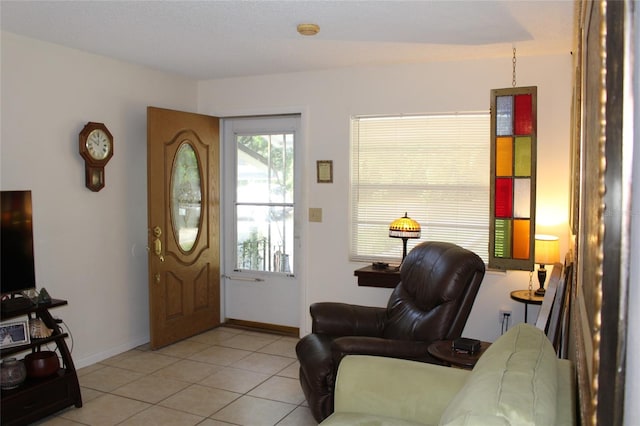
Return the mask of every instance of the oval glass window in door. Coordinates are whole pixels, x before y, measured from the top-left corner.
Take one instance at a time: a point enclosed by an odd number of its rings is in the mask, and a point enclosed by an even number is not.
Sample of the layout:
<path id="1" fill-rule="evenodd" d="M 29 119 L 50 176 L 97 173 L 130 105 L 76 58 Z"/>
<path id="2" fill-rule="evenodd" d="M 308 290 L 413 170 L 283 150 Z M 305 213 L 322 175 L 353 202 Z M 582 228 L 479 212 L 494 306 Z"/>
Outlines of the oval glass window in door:
<path id="1" fill-rule="evenodd" d="M 174 236 L 181 250 L 188 252 L 193 248 L 200 232 L 201 214 L 201 170 L 195 150 L 188 142 L 184 142 L 178 149 L 174 162 L 171 177 L 171 207 Z"/>

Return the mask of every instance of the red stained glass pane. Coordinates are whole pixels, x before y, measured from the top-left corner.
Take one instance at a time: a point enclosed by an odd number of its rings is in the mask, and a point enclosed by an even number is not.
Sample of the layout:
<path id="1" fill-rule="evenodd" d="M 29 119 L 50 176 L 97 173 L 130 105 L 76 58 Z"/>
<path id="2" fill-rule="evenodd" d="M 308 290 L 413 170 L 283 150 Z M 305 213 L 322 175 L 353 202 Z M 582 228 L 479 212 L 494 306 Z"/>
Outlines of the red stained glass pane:
<path id="1" fill-rule="evenodd" d="M 532 133 L 532 98 L 531 94 L 515 95 L 514 116 L 514 134 L 521 135 L 527 135 Z"/>
<path id="2" fill-rule="evenodd" d="M 506 178 L 497 178 L 495 182 L 495 218 L 508 218 L 512 217 L 513 205 L 513 198 L 512 179 Z"/>

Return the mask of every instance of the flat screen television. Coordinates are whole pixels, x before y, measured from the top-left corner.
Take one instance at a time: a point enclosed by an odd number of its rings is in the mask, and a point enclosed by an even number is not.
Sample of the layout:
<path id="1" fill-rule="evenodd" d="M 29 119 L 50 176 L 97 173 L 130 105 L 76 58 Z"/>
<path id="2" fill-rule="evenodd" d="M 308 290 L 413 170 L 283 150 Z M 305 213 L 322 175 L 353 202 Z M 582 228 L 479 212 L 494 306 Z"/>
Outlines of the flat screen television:
<path id="1" fill-rule="evenodd" d="M 34 259 L 31 191 L 25 190 L 23 191 L 1 191 L 1 203 L 0 264 L 1 275 L 0 282 L 0 290 L 4 301 L 16 294 L 36 287 Z"/>

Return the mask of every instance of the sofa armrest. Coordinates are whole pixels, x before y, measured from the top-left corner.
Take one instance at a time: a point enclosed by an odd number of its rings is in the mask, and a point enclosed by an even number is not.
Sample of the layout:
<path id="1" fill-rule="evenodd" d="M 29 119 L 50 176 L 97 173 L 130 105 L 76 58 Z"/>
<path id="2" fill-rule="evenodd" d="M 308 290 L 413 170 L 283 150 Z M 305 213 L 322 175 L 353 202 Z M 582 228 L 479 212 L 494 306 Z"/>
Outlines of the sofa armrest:
<path id="1" fill-rule="evenodd" d="M 425 363 L 398 359 L 363 355 L 349 355 L 340 362 L 335 390 L 335 412 L 365 413 L 415 422 L 421 424 L 438 424 L 440 417 L 454 395 L 462 388 L 470 373 L 469 371 Z"/>
<path id="2" fill-rule="evenodd" d="M 379 337 L 353 336 L 338 337 L 332 342 L 331 346 L 332 356 L 337 366 L 341 359 L 348 355 L 367 355 L 414 360 L 425 361 L 437 364 L 443 364 L 430 356 L 427 350 L 428 346 L 428 342 L 387 339 Z"/>
<path id="3" fill-rule="evenodd" d="M 321 302 L 310 305 L 310 312 L 312 319 L 312 333 L 326 334 L 334 336 L 383 336 L 384 318 L 386 314 L 386 308 L 355 305 L 331 302 Z"/>

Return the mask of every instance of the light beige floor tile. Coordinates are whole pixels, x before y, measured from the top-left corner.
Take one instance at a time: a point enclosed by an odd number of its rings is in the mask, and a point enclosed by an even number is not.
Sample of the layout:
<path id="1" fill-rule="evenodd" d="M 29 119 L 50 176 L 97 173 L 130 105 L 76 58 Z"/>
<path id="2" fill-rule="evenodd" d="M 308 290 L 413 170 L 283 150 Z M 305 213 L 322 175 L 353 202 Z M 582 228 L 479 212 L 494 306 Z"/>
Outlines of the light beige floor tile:
<path id="1" fill-rule="evenodd" d="M 80 377 L 89 374 L 105 367 L 106 365 L 98 363 L 92 365 L 81 368 L 76 371 L 79 378 Z"/>
<path id="2" fill-rule="evenodd" d="M 112 391 L 114 394 L 155 404 L 189 386 L 189 383 L 173 379 L 154 376 L 146 376 L 125 385 Z"/>
<path id="3" fill-rule="evenodd" d="M 240 333 L 236 330 L 227 329 L 221 328 L 215 328 L 217 329 L 210 330 L 189 338 L 187 340 L 199 342 L 206 344 L 213 345 L 218 344 Z"/>
<path id="4" fill-rule="evenodd" d="M 297 358 L 295 350 L 295 347 L 299 339 L 287 338 L 282 338 L 265 346 L 257 350 L 258 352 L 287 357 L 293 358 Z"/>
<path id="5" fill-rule="evenodd" d="M 199 382 L 200 384 L 243 394 L 246 393 L 266 380 L 271 376 L 261 373 L 240 369 L 226 367 Z"/>
<path id="6" fill-rule="evenodd" d="M 93 426 L 104 426 L 115 425 L 143 410 L 151 406 L 146 403 L 110 394 L 106 394 L 85 404 L 84 403 L 82 408 L 72 410 L 64 412 L 60 416 L 66 419 Z"/>
<path id="7" fill-rule="evenodd" d="M 83 376 L 79 380 L 81 386 L 105 392 L 109 392 L 115 389 L 140 378 L 144 376 L 143 374 L 134 372 L 127 370 L 109 366 L 105 367 Z"/>
<path id="8" fill-rule="evenodd" d="M 137 414 L 122 422 L 119 426 L 189 426 L 199 424 L 203 419 L 203 417 L 159 406 L 154 406 Z"/>
<path id="9" fill-rule="evenodd" d="M 239 334 L 228 339 L 218 344 L 222 346 L 251 351 L 255 351 L 272 343 L 278 338 L 274 336 L 269 337 L 259 336 L 254 336 L 242 334 Z"/>
<path id="10" fill-rule="evenodd" d="M 242 395 L 240 394 L 200 385 L 192 385 L 164 400 L 159 405 L 201 416 L 207 417 L 224 407 Z"/>
<path id="11" fill-rule="evenodd" d="M 240 360 L 233 363 L 232 366 L 235 367 L 268 374 L 275 374 L 296 361 L 290 358 L 266 354 L 257 353 L 253 353 Z"/>
<path id="12" fill-rule="evenodd" d="M 273 376 L 249 392 L 248 395 L 299 405 L 305 398 L 298 380 L 284 377 Z"/>
<path id="13" fill-rule="evenodd" d="M 159 350 L 156 352 L 164 355 L 181 358 L 185 358 L 193 354 L 204 350 L 210 347 L 211 345 L 191 340 L 184 340 L 171 345 L 170 345 Z"/>
<path id="14" fill-rule="evenodd" d="M 30 424 L 33 426 L 73 426 L 82 426 L 83 424 L 61 417 L 57 416 L 51 416 Z"/>
<path id="15" fill-rule="evenodd" d="M 248 335 L 248 336 L 265 337 L 273 338 L 273 340 L 275 340 L 283 336 L 276 334 L 267 332 L 259 331 L 245 330 L 241 330 L 241 334 Z"/>
<path id="16" fill-rule="evenodd" d="M 210 348 L 192 355 L 187 358 L 191 360 L 210 363 L 218 365 L 226 366 L 238 361 L 253 353 L 248 351 L 231 348 L 227 348 L 218 346 L 212 346 Z"/>
<path id="17" fill-rule="evenodd" d="M 290 378 L 299 379 L 299 369 L 300 367 L 299 362 L 295 362 L 286 367 L 277 373 L 278 376 L 288 377 Z"/>
<path id="18" fill-rule="evenodd" d="M 310 410 L 306 407 L 297 407 L 293 412 L 288 415 L 281 421 L 276 426 L 317 426 L 318 424 L 313 417 Z"/>
<path id="19" fill-rule="evenodd" d="M 178 358 L 168 356 L 153 352 L 139 352 L 138 354 L 121 360 L 116 366 L 119 368 L 127 369 L 129 370 L 148 374 L 172 364 L 178 361 Z"/>
<path id="20" fill-rule="evenodd" d="M 224 421 L 238 425 L 249 426 L 272 426 L 281 420 L 296 408 L 295 405 L 248 396 L 243 396 L 211 416 L 212 419 Z"/>
<path id="21" fill-rule="evenodd" d="M 204 420 L 196 426 L 226 426 L 233 425 L 232 423 L 222 422 L 223 421 L 214 420 L 209 418 Z"/>
<path id="22" fill-rule="evenodd" d="M 189 360 L 181 360 L 157 371 L 152 374 L 154 376 L 164 377 L 176 379 L 191 383 L 196 383 L 225 367 L 208 363 Z"/>
<path id="23" fill-rule="evenodd" d="M 127 351 L 111 357 L 107 359 L 100 362 L 99 364 L 107 365 L 112 366 L 118 366 L 119 363 L 123 360 L 130 357 L 141 354 L 142 352 L 138 350 L 134 349 Z"/>
<path id="24" fill-rule="evenodd" d="M 84 403 L 86 403 L 102 395 L 104 395 L 104 392 L 97 390 L 84 387 L 81 387 L 81 391 L 82 401 Z"/>

